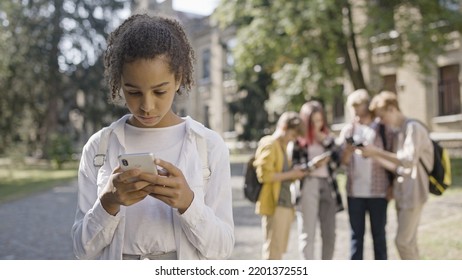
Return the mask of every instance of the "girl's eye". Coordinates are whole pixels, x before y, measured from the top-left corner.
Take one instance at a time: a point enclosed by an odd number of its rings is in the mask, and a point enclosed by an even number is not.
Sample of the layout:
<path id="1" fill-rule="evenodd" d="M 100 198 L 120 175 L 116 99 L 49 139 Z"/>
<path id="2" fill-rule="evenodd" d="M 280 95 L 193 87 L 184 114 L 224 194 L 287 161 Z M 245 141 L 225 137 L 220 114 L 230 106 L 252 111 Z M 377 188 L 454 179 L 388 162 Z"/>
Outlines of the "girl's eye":
<path id="1" fill-rule="evenodd" d="M 141 95 L 141 92 L 128 92 L 129 95 L 134 96 Z"/>
<path id="2" fill-rule="evenodd" d="M 157 95 L 162 95 L 167 93 L 167 91 L 157 90 L 153 92 Z"/>

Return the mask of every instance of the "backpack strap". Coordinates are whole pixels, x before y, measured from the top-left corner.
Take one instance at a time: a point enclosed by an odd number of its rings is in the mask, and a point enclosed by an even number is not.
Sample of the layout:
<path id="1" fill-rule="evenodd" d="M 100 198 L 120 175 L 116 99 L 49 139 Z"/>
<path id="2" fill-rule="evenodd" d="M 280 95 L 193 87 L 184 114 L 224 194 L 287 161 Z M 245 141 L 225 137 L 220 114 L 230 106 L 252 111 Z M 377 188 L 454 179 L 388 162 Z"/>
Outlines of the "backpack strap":
<path id="1" fill-rule="evenodd" d="M 379 133 L 382 140 L 384 150 L 390 151 L 388 150 L 390 150 L 388 146 L 387 139 L 385 131 L 385 125 L 381 123 L 379 123 Z"/>
<path id="2" fill-rule="evenodd" d="M 202 164 L 202 170 L 204 182 L 209 180 L 211 175 L 211 171 L 209 167 L 208 161 L 207 148 L 206 139 L 196 134 L 196 144 Z"/>
<path id="3" fill-rule="evenodd" d="M 389 144 L 387 140 L 386 129 L 385 125 L 381 123 L 379 123 L 378 128 L 379 132 L 382 142 L 383 145 L 383 149 L 387 151 L 391 151 L 392 149 Z M 386 169 L 386 173 L 388 178 L 391 184 L 394 181 L 395 175 L 394 173 Z"/>
<path id="4" fill-rule="evenodd" d="M 112 134 L 113 128 L 109 126 L 110 127 L 105 127 L 102 129 L 99 143 L 98 150 L 94 157 L 93 161 L 93 165 L 98 168 L 104 165 L 106 158 L 106 156 L 108 145 L 110 135 Z"/>
<path id="5" fill-rule="evenodd" d="M 431 171 L 430 173 L 427 167 L 426 167 L 422 160 L 422 158 L 419 158 L 419 160 L 425 171 L 426 171 L 427 175 L 430 175 L 431 173 Z"/>
<path id="6" fill-rule="evenodd" d="M 433 141 L 430 137 L 430 131 L 428 127 L 421 121 L 417 119 L 412 118 L 408 118 L 410 119 L 407 119 L 407 123 L 410 122 L 414 122 L 418 123 L 424 127 L 426 129 L 428 137 L 429 137 L 433 145 Z M 427 174 L 428 175 L 432 174 L 431 173 L 431 171 L 427 168 L 423 162 L 422 158 L 419 158 L 419 161 L 420 163 L 423 167 Z"/>

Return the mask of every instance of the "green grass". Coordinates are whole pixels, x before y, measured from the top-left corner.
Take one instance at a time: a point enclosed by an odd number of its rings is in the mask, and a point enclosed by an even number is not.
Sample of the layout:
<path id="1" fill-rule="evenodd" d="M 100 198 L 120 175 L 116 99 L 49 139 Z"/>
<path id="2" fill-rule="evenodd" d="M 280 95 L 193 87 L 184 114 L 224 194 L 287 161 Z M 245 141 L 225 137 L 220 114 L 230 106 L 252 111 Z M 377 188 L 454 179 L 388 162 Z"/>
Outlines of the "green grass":
<path id="1" fill-rule="evenodd" d="M 456 213 L 451 212 L 445 213 L 449 209 L 441 207 L 440 213 L 428 214 L 434 216 L 434 220 L 432 224 L 423 226 L 419 231 L 419 235 L 418 239 L 420 254 L 422 259 L 433 260 L 462 260 L 462 241 L 459 234 L 462 232 L 462 214 L 456 212 Z M 448 190 L 442 195 L 449 196 L 462 192 L 462 188 L 460 186 L 457 188 Z"/>
<path id="2" fill-rule="evenodd" d="M 462 214 L 456 211 L 455 213 L 451 214 L 445 213 L 445 208 L 441 207 L 441 213 L 435 213 L 435 222 L 432 226 L 425 227 L 419 235 L 419 246 L 422 258 L 430 260 L 462 260 L 462 241 L 459 234 L 462 232 Z M 459 195 L 462 191 L 462 158 L 451 159 L 452 183 L 451 187 L 442 195 L 448 198 L 454 195 Z M 450 205 L 453 207 L 461 207 L 460 201 L 451 201 L 445 204 Z M 435 200 L 440 199 L 431 195 L 430 199 Z"/>
<path id="3" fill-rule="evenodd" d="M 76 178 L 77 174 L 77 168 L 75 163 L 66 165 L 62 170 L 55 169 L 48 165 L 40 165 L 26 166 L 13 169 L 8 166 L 0 166 L 0 203 L 1 203 L 17 199 L 52 188 L 60 184 L 68 182 L 71 180 Z"/>
<path id="4" fill-rule="evenodd" d="M 452 180 L 454 185 L 457 185 L 462 186 L 462 158 L 452 158 L 451 160 L 451 164 Z"/>

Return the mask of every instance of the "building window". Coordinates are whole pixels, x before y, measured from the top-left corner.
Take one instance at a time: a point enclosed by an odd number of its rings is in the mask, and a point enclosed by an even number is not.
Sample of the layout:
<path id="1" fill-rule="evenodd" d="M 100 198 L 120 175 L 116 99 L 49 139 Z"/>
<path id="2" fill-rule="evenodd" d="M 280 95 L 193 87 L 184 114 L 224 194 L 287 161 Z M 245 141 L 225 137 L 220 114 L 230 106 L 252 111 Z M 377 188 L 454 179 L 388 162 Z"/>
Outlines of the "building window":
<path id="1" fill-rule="evenodd" d="M 396 86 L 397 82 L 397 78 L 395 74 L 391 74 L 393 75 L 389 75 L 383 76 L 383 81 L 382 90 L 390 91 L 394 93 L 397 93 L 397 88 Z"/>
<path id="2" fill-rule="evenodd" d="M 203 80 L 207 80 L 210 79 L 210 72 L 211 54 L 210 49 L 205 49 L 202 53 L 202 78 Z"/>
<path id="3" fill-rule="evenodd" d="M 457 114 L 461 113 L 461 101 L 459 77 L 460 66 L 458 65 L 451 65 L 439 68 L 438 98 L 439 102 L 439 114 L 440 116 Z"/>

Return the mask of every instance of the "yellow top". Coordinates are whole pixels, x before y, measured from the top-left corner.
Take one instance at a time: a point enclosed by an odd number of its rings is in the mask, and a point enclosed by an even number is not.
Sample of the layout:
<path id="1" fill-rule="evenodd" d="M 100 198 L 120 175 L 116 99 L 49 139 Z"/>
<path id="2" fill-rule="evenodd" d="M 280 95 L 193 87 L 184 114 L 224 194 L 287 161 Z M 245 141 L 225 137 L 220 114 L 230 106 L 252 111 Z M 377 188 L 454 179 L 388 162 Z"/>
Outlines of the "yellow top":
<path id="1" fill-rule="evenodd" d="M 274 173 L 278 173 L 283 171 L 284 153 L 278 139 L 271 135 L 263 137 L 259 142 L 258 147 L 256 151 L 254 165 L 255 166 L 258 179 L 263 185 L 257 202 L 256 203 L 256 213 L 260 215 L 273 215 L 278 202 L 281 185 L 281 181 L 273 181 Z M 289 161 L 289 166 L 291 165 Z"/>

